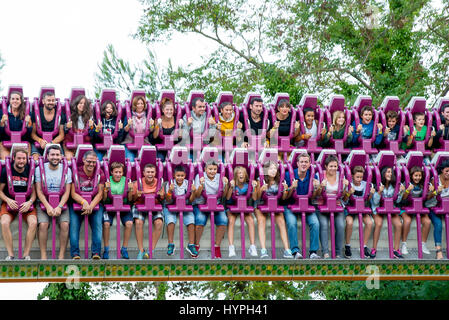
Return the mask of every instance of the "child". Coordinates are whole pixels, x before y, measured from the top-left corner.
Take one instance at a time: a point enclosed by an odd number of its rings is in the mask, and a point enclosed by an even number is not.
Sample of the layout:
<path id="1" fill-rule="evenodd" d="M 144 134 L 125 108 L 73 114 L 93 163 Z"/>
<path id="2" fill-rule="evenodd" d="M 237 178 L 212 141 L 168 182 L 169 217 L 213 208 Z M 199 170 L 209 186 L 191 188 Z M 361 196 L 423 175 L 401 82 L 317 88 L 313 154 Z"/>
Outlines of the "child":
<path id="1" fill-rule="evenodd" d="M 314 109 L 310 108 L 305 108 L 304 111 L 304 118 L 305 122 L 304 123 L 305 133 L 297 136 L 295 139 L 295 146 L 300 147 L 304 146 L 305 145 L 307 140 L 311 138 L 316 138 L 318 135 L 318 122 L 315 118 L 315 113 Z M 322 140 L 324 137 L 326 133 L 326 128 L 323 126 L 321 133 L 320 139 Z"/>
<path id="2" fill-rule="evenodd" d="M 246 195 L 248 191 L 248 187 L 249 179 L 247 171 L 244 167 L 240 166 L 236 166 L 234 170 L 234 179 L 230 181 L 230 184 L 225 194 L 227 200 L 226 204 L 233 204 L 231 198 L 233 191 L 238 196 L 242 195 Z M 234 229 L 237 213 L 232 213 L 227 209 L 227 216 L 229 221 L 228 228 L 229 253 L 229 257 L 232 257 L 236 256 L 234 244 Z M 249 252 L 251 256 L 256 257 L 257 255 L 257 250 L 255 244 L 255 228 L 254 219 L 251 213 L 245 215 L 245 222 L 247 223 L 250 242 Z M 257 199 L 255 192 L 252 192 L 252 200 L 255 202 Z M 257 185 L 257 183 L 254 179 L 252 182 L 253 190 Z"/>
<path id="3" fill-rule="evenodd" d="M 323 136 L 322 147 L 331 147 L 330 138 L 337 139 L 343 139 L 345 131 L 346 124 L 346 120 L 344 112 L 340 110 L 338 110 L 333 113 L 332 118 L 332 124 L 327 132 Z M 349 126 L 346 140 L 344 143 L 344 147 L 347 148 L 350 144 L 353 138 L 353 134 L 354 128 L 353 126 Z"/>
<path id="4" fill-rule="evenodd" d="M 112 195 L 124 194 L 126 179 L 124 176 L 124 167 L 125 169 L 124 163 L 112 162 L 110 172 L 111 170 L 110 182 L 106 181 L 103 194 L 103 202 L 106 204 L 112 202 L 108 197 L 108 191 L 110 190 Z M 120 219 L 125 228 L 122 248 L 119 250 L 123 259 L 129 259 L 129 257 L 127 249 L 129 240 L 132 232 L 133 221 L 132 212 L 122 212 L 120 215 Z M 104 248 L 103 259 L 109 259 L 109 249 L 110 227 L 112 226 L 114 218 L 117 214 L 114 212 L 108 212 L 104 211 L 103 218 L 103 234 Z M 128 203 L 128 198 L 131 198 L 132 194 L 132 189 L 133 187 L 131 182 L 128 183 L 128 195 L 123 200 L 123 204 Z"/>
<path id="5" fill-rule="evenodd" d="M 231 102 L 223 102 L 219 107 L 219 120 L 217 124 L 216 138 L 213 142 L 214 145 L 220 145 L 224 148 L 228 148 L 224 151 L 229 152 L 232 150 L 234 143 L 230 146 L 229 145 L 225 145 L 224 141 L 222 137 L 233 137 L 234 127 L 235 113 Z M 223 161 L 222 155 L 221 155 Z"/>
<path id="6" fill-rule="evenodd" d="M 402 198 L 402 205 L 407 205 L 409 196 L 416 198 L 421 197 L 423 192 L 424 186 L 424 172 L 421 167 L 415 166 L 410 169 L 410 174 L 411 182 L 407 188 L 403 187 Z M 405 210 L 401 210 L 401 215 L 403 219 L 402 238 L 401 253 L 407 255 L 408 251 L 406 242 L 408 235 L 410 231 L 411 221 L 411 216 L 407 214 Z M 430 226 L 431 222 L 429 216 L 426 214 L 421 215 L 422 231 L 422 249 L 425 254 L 431 254 L 427 248 L 426 243 L 430 230 Z M 427 200 L 433 197 L 432 192 L 433 194 L 434 189 L 432 183 L 429 187 L 429 191 L 427 196 Z"/>
<path id="7" fill-rule="evenodd" d="M 406 125 L 404 128 L 404 136 L 403 141 L 400 147 L 405 150 L 411 148 L 414 140 L 419 141 L 424 141 L 426 137 L 427 131 L 427 127 L 425 124 L 425 114 L 423 113 L 417 112 L 413 114 L 414 127 L 413 132 L 410 132 L 410 128 Z M 433 137 L 437 134 L 432 126 L 432 131 L 431 136 L 426 146 L 431 149 L 433 142 Z"/>
<path id="8" fill-rule="evenodd" d="M 280 172 L 278 163 L 273 161 L 264 162 L 263 169 L 264 175 L 263 179 L 264 183 L 261 187 L 259 181 L 255 191 L 256 195 L 256 199 L 258 199 L 258 203 L 261 203 L 261 199 L 263 192 L 266 192 L 267 196 L 272 196 L 277 195 L 280 182 Z M 283 257 L 286 258 L 293 259 L 292 253 L 289 247 L 285 220 L 283 213 L 275 213 L 275 221 L 278 226 L 282 243 L 284 247 L 284 252 Z M 258 233 L 261 246 L 261 258 L 268 258 L 268 253 L 265 244 L 266 217 L 264 213 L 262 213 L 260 209 L 255 208 L 255 213 L 258 224 Z M 284 188 L 288 188 L 285 183 Z"/>
<path id="9" fill-rule="evenodd" d="M 373 117 L 374 113 L 372 106 L 366 106 L 362 108 L 360 113 L 361 123 L 356 127 L 355 121 L 352 122 L 352 126 L 357 129 L 356 130 L 353 135 L 352 146 L 357 147 L 360 145 L 358 140 L 361 134 L 363 139 L 371 139 L 373 134 L 374 126 L 374 121 Z M 374 144 L 375 146 L 379 145 L 382 138 L 382 124 L 378 123 L 377 128 L 377 133 L 376 138 Z"/>
<path id="10" fill-rule="evenodd" d="M 221 177 L 219 173 L 217 173 L 218 169 L 218 164 L 213 160 L 209 160 L 205 167 L 206 175 L 200 178 L 198 173 L 195 177 L 194 182 L 194 186 L 192 186 L 192 193 L 189 200 L 192 201 L 195 219 L 195 244 L 197 252 L 199 252 L 201 237 L 209 215 L 205 212 L 201 212 L 198 207 L 198 204 L 205 204 L 205 199 L 202 195 L 203 190 L 205 190 L 206 194 L 215 195 L 219 193 L 219 184 Z M 216 258 L 221 258 L 221 251 L 220 247 L 228 222 L 225 210 L 214 213 L 216 229 L 215 236 L 215 244 L 214 249 Z M 227 178 L 223 176 L 223 190 L 226 190 L 226 186 L 228 182 Z M 220 204 L 222 200 L 218 199 L 218 203 Z"/>
<path id="11" fill-rule="evenodd" d="M 174 170 L 174 181 L 172 180 L 170 184 L 166 184 L 165 203 L 169 204 L 173 203 L 173 195 L 178 196 L 184 195 L 187 193 L 189 181 L 186 178 L 186 173 L 185 168 L 181 165 L 177 165 Z M 172 256 L 175 250 L 174 237 L 174 232 L 177 216 L 177 212 L 170 212 L 165 205 L 163 210 L 164 214 L 164 218 L 166 222 L 168 238 L 168 242 L 167 255 Z M 186 248 L 194 259 L 198 256 L 194 243 L 195 229 L 193 212 L 183 212 L 183 221 L 185 226 L 187 227 L 189 242 Z"/>
<path id="12" fill-rule="evenodd" d="M 367 182 L 363 180 L 363 176 L 365 172 L 365 168 L 362 166 L 355 166 L 352 170 L 352 182 L 350 183 L 351 189 L 343 196 L 343 202 L 346 206 L 348 204 L 351 196 L 358 198 L 363 198 L 365 194 Z M 344 256 L 348 259 L 352 257 L 350 242 L 353 228 L 354 214 L 349 214 L 346 208 L 344 210 L 346 218 L 346 225 L 345 232 L 346 240 Z M 373 225 L 370 215 L 364 213 L 363 217 L 364 231 L 364 254 L 366 258 L 372 258 L 370 250 L 367 246 L 372 229 Z M 367 200 L 368 204 L 376 190 L 372 187 L 371 187 L 369 196 Z"/>
<path id="13" fill-rule="evenodd" d="M 382 148 L 386 147 L 385 146 L 385 141 L 394 141 L 398 139 L 400 129 L 399 122 L 399 116 L 397 112 L 393 110 L 389 110 L 386 114 L 387 125 L 383 133 L 382 138 L 378 146 L 376 147 Z"/>
<path id="14" fill-rule="evenodd" d="M 436 148 L 440 147 L 440 141 L 439 141 L 441 137 L 445 140 L 449 140 L 449 104 L 446 104 L 441 107 L 441 111 L 440 115 L 441 123 L 439 128 L 434 139 L 434 146 L 432 147 Z M 433 126 L 436 128 L 437 127 L 435 119 L 434 118 L 434 122 L 435 122 Z"/>
<path id="15" fill-rule="evenodd" d="M 144 204 L 144 198 L 143 194 L 157 194 L 156 203 L 160 203 L 164 198 L 164 190 L 162 186 L 160 190 L 157 190 L 158 180 L 156 176 L 156 165 L 149 163 L 144 166 L 142 185 L 143 190 L 139 190 L 138 187 L 137 180 L 133 184 L 133 192 L 131 201 L 135 202 L 131 210 L 132 210 L 135 227 L 136 238 L 139 251 L 137 259 L 149 259 L 149 254 L 143 249 L 143 227 L 147 213 L 137 211 L 136 204 Z M 154 250 L 162 232 L 163 222 L 163 217 L 162 212 L 155 212 L 152 217 L 153 221 L 148 223 L 153 223 L 152 244 L 151 250 Z"/>
<path id="16" fill-rule="evenodd" d="M 371 199 L 371 207 L 373 212 L 374 218 L 375 227 L 373 237 L 373 248 L 371 252 L 372 259 L 376 257 L 377 250 L 377 246 L 383 222 L 383 215 L 379 215 L 376 210 L 380 205 L 381 198 L 390 198 L 394 196 L 395 187 L 396 183 L 396 175 L 395 175 L 392 167 L 385 166 L 381 171 L 381 183 L 378 191 L 374 193 Z M 394 229 L 394 249 L 393 253 L 395 258 L 403 258 L 403 257 L 399 249 L 399 244 L 401 237 L 402 224 L 398 214 L 392 214 L 392 222 Z M 403 195 L 399 194 L 397 199 L 396 204 L 401 202 L 402 196 Z"/>

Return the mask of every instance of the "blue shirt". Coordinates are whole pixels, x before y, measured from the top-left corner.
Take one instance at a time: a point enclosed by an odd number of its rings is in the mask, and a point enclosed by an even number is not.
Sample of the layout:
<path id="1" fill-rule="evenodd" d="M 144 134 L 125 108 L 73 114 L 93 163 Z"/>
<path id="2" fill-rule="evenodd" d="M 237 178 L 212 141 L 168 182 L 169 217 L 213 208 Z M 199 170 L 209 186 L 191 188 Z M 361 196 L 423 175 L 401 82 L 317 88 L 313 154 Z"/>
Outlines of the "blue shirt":
<path id="1" fill-rule="evenodd" d="M 308 194 L 309 189 L 310 177 L 310 169 L 308 170 L 304 179 L 302 181 L 299 177 L 298 170 L 298 168 L 294 168 L 294 178 L 298 181 L 298 185 L 296 191 L 298 195 L 304 195 Z M 292 183 L 290 177 L 289 171 L 285 171 L 285 180 L 288 186 L 290 187 Z"/>

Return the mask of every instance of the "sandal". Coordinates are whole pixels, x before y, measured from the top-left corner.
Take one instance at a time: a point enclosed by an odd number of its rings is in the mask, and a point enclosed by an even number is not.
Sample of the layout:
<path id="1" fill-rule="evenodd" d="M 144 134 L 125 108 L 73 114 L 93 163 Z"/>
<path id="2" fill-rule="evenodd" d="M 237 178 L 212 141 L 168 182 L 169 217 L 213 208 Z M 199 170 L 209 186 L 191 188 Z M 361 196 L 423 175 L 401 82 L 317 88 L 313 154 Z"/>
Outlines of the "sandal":
<path id="1" fill-rule="evenodd" d="M 444 258 L 443 257 L 439 258 L 438 259 L 438 254 L 441 253 L 442 255 L 442 249 L 437 249 L 436 252 L 436 259 L 440 260 Z"/>

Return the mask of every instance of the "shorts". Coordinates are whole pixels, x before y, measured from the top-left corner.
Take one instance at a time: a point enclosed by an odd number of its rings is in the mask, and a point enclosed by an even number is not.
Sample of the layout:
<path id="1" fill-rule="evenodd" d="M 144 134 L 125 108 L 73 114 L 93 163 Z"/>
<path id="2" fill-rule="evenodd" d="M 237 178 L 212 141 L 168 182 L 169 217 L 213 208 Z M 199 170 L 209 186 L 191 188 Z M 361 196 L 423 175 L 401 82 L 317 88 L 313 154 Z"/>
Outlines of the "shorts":
<path id="1" fill-rule="evenodd" d="M 13 213 L 9 212 L 7 208 L 7 205 L 4 201 L 1 206 L 0 215 L 0 217 L 4 215 L 9 215 L 11 218 L 11 222 L 14 221 L 15 217 L 18 216 L 18 213 Z M 35 205 L 34 204 L 34 209 L 26 213 L 22 214 L 22 216 L 25 220 L 26 222 L 26 218 L 30 215 L 32 215 L 37 216 L 36 209 Z"/>
<path id="2" fill-rule="evenodd" d="M 178 212 L 173 212 L 169 211 L 165 206 L 163 210 L 164 217 L 166 225 L 170 224 L 171 223 L 176 224 Z M 192 212 L 183 212 L 183 224 L 186 226 L 190 225 L 195 223 L 194 213 Z"/>
<path id="3" fill-rule="evenodd" d="M 46 212 L 47 211 L 42 210 L 39 203 L 36 205 L 38 225 L 40 223 L 50 223 L 52 217 L 49 216 Z M 60 216 L 56 217 L 56 221 L 59 225 L 61 222 L 65 222 L 69 223 L 70 221 L 70 217 L 68 208 L 64 210 L 63 209 Z"/>
<path id="4" fill-rule="evenodd" d="M 209 216 L 208 212 L 201 212 L 198 206 L 199 205 L 193 205 L 193 210 L 195 221 L 195 225 L 204 226 L 206 225 Z M 214 217 L 215 225 L 218 226 L 227 226 L 228 224 L 228 219 L 225 211 L 220 211 L 218 212 L 214 212 Z"/>
<path id="5" fill-rule="evenodd" d="M 104 211 L 103 214 L 103 223 L 108 222 L 112 227 L 114 219 L 116 217 L 116 213 L 108 212 Z M 120 219 L 122 223 L 123 226 L 125 226 L 127 221 L 133 221 L 133 215 L 131 211 L 127 212 L 121 212 L 120 215 Z"/>
<path id="6" fill-rule="evenodd" d="M 146 217 L 148 217 L 148 213 L 138 211 L 136 206 L 134 205 L 133 204 L 131 211 L 133 219 L 139 219 L 145 221 Z M 153 212 L 152 216 L 152 220 L 153 222 L 157 219 L 162 219 L 163 221 L 163 216 L 162 212 L 156 211 L 158 212 Z"/>

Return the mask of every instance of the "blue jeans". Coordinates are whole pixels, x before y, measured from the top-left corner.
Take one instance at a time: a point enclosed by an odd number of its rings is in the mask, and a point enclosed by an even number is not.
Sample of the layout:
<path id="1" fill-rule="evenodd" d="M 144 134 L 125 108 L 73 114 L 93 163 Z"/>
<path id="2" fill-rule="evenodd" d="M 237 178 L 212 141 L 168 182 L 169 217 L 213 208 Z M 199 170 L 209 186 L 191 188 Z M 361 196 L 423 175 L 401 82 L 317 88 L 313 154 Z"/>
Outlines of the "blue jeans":
<path id="1" fill-rule="evenodd" d="M 345 222 L 344 212 L 334 212 L 335 237 L 335 251 L 336 255 L 341 255 L 341 250 L 343 246 L 345 229 Z M 328 241 L 329 235 L 328 237 L 329 231 L 328 221 L 330 221 L 330 214 L 326 213 L 322 214 L 317 207 L 316 209 L 316 213 L 318 217 L 320 228 L 320 239 L 322 251 L 322 254 L 329 253 Z"/>
<path id="2" fill-rule="evenodd" d="M 100 255 L 101 251 L 102 224 L 103 213 L 104 209 L 101 203 L 99 206 L 99 210 L 93 212 L 92 214 L 88 215 L 88 220 L 92 231 L 91 234 L 91 253 Z M 70 241 L 70 249 L 71 257 L 78 255 L 80 255 L 79 244 L 79 236 L 80 232 L 81 224 L 84 220 L 84 216 L 79 213 L 81 212 L 74 212 L 73 205 L 69 205 L 70 223 L 69 231 Z"/>
<path id="3" fill-rule="evenodd" d="M 434 227 L 434 236 L 435 246 L 441 246 L 442 242 L 442 216 L 440 215 L 435 214 L 434 211 L 430 210 L 429 216 L 431 220 Z"/>
<path id="4" fill-rule="evenodd" d="M 129 150 L 125 144 L 125 154 L 126 158 L 130 160 L 132 162 L 134 162 L 135 158 L 139 155 L 135 155 L 137 154 L 137 151 Z"/>
<path id="5" fill-rule="evenodd" d="M 204 226 L 205 226 L 210 215 L 210 213 L 208 212 L 204 212 L 200 211 L 198 205 L 193 205 L 193 210 L 195 222 L 195 225 Z M 214 212 L 214 217 L 215 225 L 218 226 L 227 226 L 228 224 L 228 219 L 225 211 L 220 211 L 218 212 Z"/>
<path id="6" fill-rule="evenodd" d="M 286 222 L 287 228 L 288 237 L 291 250 L 293 254 L 300 251 L 298 243 L 297 218 L 298 213 L 294 213 L 287 207 L 289 206 L 284 206 L 284 217 Z M 314 252 L 318 251 L 319 247 L 319 221 L 315 212 L 310 213 L 306 213 L 306 222 L 309 227 L 310 245 L 309 252 L 315 251 Z"/>
<path id="7" fill-rule="evenodd" d="M 103 151 L 96 149 L 94 146 L 94 150 L 96 154 L 99 161 L 102 161 L 104 156 L 106 152 L 107 151 Z"/>

